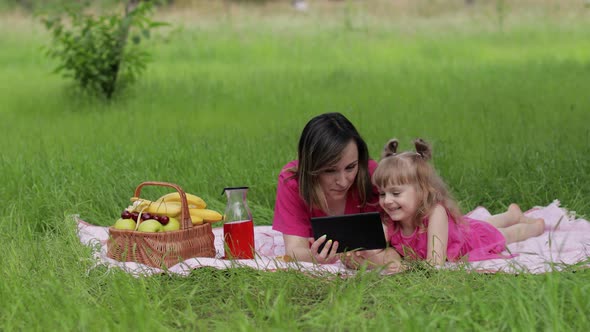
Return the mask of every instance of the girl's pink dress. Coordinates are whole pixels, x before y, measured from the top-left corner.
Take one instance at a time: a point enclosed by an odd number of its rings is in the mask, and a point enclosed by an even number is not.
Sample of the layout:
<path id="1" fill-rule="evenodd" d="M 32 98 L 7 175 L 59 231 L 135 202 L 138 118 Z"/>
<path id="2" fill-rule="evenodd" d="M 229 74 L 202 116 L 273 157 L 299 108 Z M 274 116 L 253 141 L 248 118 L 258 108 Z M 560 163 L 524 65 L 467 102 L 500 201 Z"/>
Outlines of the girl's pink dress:
<path id="1" fill-rule="evenodd" d="M 449 220 L 447 254 L 448 261 L 455 261 L 465 258 L 469 261 L 477 261 L 489 259 L 511 257 L 504 255 L 500 255 L 505 249 L 506 241 L 502 233 L 496 228 L 487 222 L 474 219 L 465 216 L 462 223 L 456 223 L 452 217 L 448 214 Z M 390 243 L 402 256 L 420 259 L 426 259 L 427 255 L 428 240 L 427 231 L 429 219 L 424 219 L 424 227 L 416 229 L 413 234 L 406 236 L 403 235 L 400 228 L 388 226 L 388 238 Z"/>

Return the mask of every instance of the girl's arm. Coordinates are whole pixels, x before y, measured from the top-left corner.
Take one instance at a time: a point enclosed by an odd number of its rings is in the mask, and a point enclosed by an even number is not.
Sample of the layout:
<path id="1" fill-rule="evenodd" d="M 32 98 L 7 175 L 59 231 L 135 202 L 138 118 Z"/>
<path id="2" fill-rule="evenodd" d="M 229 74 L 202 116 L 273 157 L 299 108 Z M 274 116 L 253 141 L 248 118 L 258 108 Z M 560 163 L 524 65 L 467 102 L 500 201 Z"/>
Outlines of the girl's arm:
<path id="1" fill-rule="evenodd" d="M 384 249 L 369 250 L 357 251 L 344 254 L 341 261 L 349 268 L 358 269 L 362 264 L 367 263 L 367 269 L 372 269 L 376 267 L 385 267 L 386 270 L 393 273 L 400 272 L 403 270 L 401 262 L 401 257 L 397 251 L 392 247 Z M 387 238 L 388 233 L 386 224 L 383 224 L 383 228 L 385 236 L 386 242 L 389 242 Z"/>
<path id="2" fill-rule="evenodd" d="M 446 210 L 441 204 L 435 206 L 429 217 L 429 223 L 427 231 L 428 244 L 427 247 L 427 261 L 435 265 L 442 265 L 445 263 L 447 255 L 448 235 L 448 224 L 449 222 Z"/>
<path id="3" fill-rule="evenodd" d="M 385 249 L 367 250 L 351 252 L 344 254 L 341 261 L 349 268 L 354 269 L 358 269 L 365 263 L 367 269 L 371 269 L 383 267 L 387 272 L 395 273 L 403 271 L 403 267 L 401 263 L 401 257 L 394 248 L 390 247 Z"/>

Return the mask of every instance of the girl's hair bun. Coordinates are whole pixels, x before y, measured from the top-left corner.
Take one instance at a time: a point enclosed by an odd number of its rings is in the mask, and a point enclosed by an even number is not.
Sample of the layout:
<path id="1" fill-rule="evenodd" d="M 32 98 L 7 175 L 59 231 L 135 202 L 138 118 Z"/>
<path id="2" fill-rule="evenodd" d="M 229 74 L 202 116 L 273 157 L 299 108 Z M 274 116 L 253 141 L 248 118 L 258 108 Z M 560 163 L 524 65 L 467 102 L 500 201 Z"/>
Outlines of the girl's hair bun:
<path id="1" fill-rule="evenodd" d="M 383 151 L 381 155 L 381 159 L 394 155 L 397 153 L 397 149 L 399 144 L 397 139 L 393 138 L 388 141 L 384 147 Z"/>
<path id="2" fill-rule="evenodd" d="M 415 150 L 416 148 L 416 153 L 420 155 L 423 159 L 427 161 L 431 159 L 432 155 L 432 150 L 430 145 L 425 141 L 421 138 L 418 138 L 414 140 Z"/>

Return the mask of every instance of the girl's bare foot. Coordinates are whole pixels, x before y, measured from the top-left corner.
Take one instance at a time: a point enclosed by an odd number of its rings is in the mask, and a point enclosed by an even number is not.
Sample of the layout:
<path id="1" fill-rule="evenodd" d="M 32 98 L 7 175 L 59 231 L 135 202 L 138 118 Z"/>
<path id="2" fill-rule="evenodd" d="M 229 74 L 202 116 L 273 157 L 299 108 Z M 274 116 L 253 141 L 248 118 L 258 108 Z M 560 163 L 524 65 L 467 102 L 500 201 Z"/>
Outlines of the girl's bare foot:
<path id="1" fill-rule="evenodd" d="M 538 236 L 544 233 L 545 229 L 545 222 L 543 218 L 530 218 L 528 219 L 532 219 L 532 224 L 534 224 L 537 232 L 537 235 L 535 236 Z"/>
<path id="2" fill-rule="evenodd" d="M 527 217 L 523 215 L 523 216 L 519 221 L 519 223 L 526 224 L 534 225 L 538 226 L 534 229 L 539 229 L 541 230 L 539 234 L 540 234 L 544 231 L 545 223 L 544 219 L 540 218 L 535 218 Z"/>
<path id="3" fill-rule="evenodd" d="M 531 218 L 525 217 L 527 220 L 513 225 L 509 227 L 499 229 L 504 235 L 508 244 L 510 243 L 522 241 L 532 237 L 536 237 L 541 235 L 544 231 L 545 225 L 544 219 L 540 218 Z"/>
<path id="4" fill-rule="evenodd" d="M 507 213 L 510 219 L 515 220 L 520 220 L 524 215 L 521 209 L 518 204 L 513 203 L 511 204 L 510 204 L 507 210 Z"/>
<path id="5" fill-rule="evenodd" d="M 544 219 L 540 218 L 535 218 L 527 217 L 522 211 L 518 205 L 513 203 L 509 206 L 508 211 L 515 216 L 517 216 L 518 223 L 530 224 L 537 225 L 532 227 L 533 233 L 539 233 L 534 236 L 537 236 L 543 233 L 545 224 Z"/>
<path id="6" fill-rule="evenodd" d="M 520 208 L 517 204 L 512 203 L 504 213 L 494 215 L 489 217 L 486 221 L 493 225 L 497 228 L 503 228 L 512 226 L 519 223 L 520 219 L 524 216 Z"/>

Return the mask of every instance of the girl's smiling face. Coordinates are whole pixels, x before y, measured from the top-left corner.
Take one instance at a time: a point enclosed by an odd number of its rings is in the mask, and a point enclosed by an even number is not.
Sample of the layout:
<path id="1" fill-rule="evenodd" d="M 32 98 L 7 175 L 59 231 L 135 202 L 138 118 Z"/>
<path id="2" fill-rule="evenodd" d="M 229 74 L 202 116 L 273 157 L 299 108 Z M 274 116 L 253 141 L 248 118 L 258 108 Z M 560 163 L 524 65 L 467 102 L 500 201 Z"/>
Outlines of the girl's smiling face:
<path id="1" fill-rule="evenodd" d="M 358 172 L 358 148 L 355 142 L 351 140 L 350 142 L 342 152 L 340 160 L 334 165 L 330 166 L 321 172 L 319 176 L 319 182 L 323 192 L 328 202 L 335 202 L 345 200 L 347 195 L 348 191 L 354 183 Z"/>
<path id="2" fill-rule="evenodd" d="M 390 218 L 393 221 L 401 222 L 408 225 L 412 224 L 420 202 L 418 193 L 415 186 L 407 184 L 405 185 L 394 185 L 383 188 L 379 188 L 379 204 Z"/>

